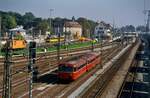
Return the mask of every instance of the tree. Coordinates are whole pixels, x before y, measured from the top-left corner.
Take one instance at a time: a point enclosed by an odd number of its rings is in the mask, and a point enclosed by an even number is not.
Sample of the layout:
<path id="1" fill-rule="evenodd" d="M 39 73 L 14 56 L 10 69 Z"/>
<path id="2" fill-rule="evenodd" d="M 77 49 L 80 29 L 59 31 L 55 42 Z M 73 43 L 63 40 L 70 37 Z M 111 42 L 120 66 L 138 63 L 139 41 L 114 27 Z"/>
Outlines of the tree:
<path id="1" fill-rule="evenodd" d="M 34 21 L 32 21 L 36 18 L 35 17 L 31 12 L 26 12 L 24 16 L 23 14 L 23 24 L 25 29 L 29 29 L 29 28 L 33 27 Z"/>
<path id="2" fill-rule="evenodd" d="M 135 32 L 135 27 L 132 25 L 127 25 L 126 27 L 128 32 Z"/>
<path id="3" fill-rule="evenodd" d="M 10 16 L 13 16 L 15 18 L 17 25 L 22 25 L 23 23 L 23 18 L 21 14 L 14 12 L 8 12 L 9 17 Z"/>
<path id="4" fill-rule="evenodd" d="M 94 32 L 95 27 L 97 24 L 97 23 L 91 20 L 86 19 L 86 18 L 81 17 L 77 19 L 77 20 L 82 27 L 83 33 L 82 35 L 85 37 L 89 37 L 88 38 L 92 37 L 91 34 L 91 32 Z"/>
<path id="5" fill-rule="evenodd" d="M 3 32 L 9 31 L 8 30 L 13 28 L 16 27 L 17 23 L 16 22 L 15 17 L 14 17 L 7 15 L 3 15 L 2 20 L 2 28 Z"/>
<path id="6" fill-rule="evenodd" d="M 146 27 L 141 25 L 136 27 L 136 31 L 145 32 L 146 31 Z"/>
<path id="7" fill-rule="evenodd" d="M 135 27 L 132 25 L 127 25 L 122 27 L 121 26 L 121 31 L 124 32 L 135 32 Z"/>
<path id="8" fill-rule="evenodd" d="M 37 27 L 39 23 L 43 22 L 42 21 L 42 18 L 34 18 L 32 22 L 29 22 L 30 27 Z"/>
<path id="9" fill-rule="evenodd" d="M 49 25 L 47 21 L 45 20 L 41 21 L 37 26 L 37 29 L 40 30 L 41 30 L 41 34 L 44 35 L 45 35 L 45 34 L 48 29 Z"/>
<path id="10" fill-rule="evenodd" d="M 91 27 L 90 26 L 89 22 L 88 21 L 86 18 L 81 18 L 83 17 L 77 19 L 77 20 L 82 27 L 82 30 L 83 34 L 81 34 L 85 37 L 90 37 L 90 32 L 89 32 Z"/>

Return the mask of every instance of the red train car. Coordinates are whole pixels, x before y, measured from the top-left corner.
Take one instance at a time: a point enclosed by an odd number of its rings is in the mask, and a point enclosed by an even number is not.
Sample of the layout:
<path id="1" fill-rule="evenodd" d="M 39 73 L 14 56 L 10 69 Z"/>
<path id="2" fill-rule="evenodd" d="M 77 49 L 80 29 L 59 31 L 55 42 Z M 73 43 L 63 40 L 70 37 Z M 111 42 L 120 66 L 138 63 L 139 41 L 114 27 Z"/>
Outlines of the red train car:
<path id="1" fill-rule="evenodd" d="M 86 72 L 95 66 L 100 63 L 100 58 L 99 54 L 94 52 L 89 52 L 91 53 L 87 53 L 83 55 L 77 56 L 79 57 L 74 57 L 64 62 L 60 63 L 58 71 L 58 75 L 59 79 L 68 80 L 75 80 L 85 73 Z"/>

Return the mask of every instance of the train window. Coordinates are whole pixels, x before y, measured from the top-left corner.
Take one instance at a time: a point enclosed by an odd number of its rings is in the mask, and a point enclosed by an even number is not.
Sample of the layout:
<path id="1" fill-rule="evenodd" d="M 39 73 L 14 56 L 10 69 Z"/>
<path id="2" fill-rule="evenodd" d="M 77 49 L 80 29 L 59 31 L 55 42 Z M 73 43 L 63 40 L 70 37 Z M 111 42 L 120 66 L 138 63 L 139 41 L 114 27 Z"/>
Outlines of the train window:
<path id="1" fill-rule="evenodd" d="M 69 66 L 65 66 L 61 65 L 60 67 L 59 65 L 59 71 L 64 72 L 73 72 L 73 70 L 74 68 Z"/>

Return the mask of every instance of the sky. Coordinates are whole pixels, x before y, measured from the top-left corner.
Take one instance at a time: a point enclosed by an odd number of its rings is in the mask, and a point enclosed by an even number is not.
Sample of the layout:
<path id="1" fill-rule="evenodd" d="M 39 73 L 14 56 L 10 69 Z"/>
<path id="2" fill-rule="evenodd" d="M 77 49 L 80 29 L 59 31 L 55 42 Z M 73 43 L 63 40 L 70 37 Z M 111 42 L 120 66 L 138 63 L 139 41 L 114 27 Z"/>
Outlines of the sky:
<path id="1" fill-rule="evenodd" d="M 146 18 L 143 13 L 144 7 L 144 0 L 0 0 L 0 10 L 5 11 L 11 11 L 18 12 L 22 14 L 23 14 L 26 12 L 32 12 L 35 16 L 40 17 L 46 18 L 50 17 L 50 9 L 53 9 L 51 17 L 61 17 L 70 18 L 70 20 L 72 16 L 75 16 L 75 18 L 82 17 L 83 17 L 94 20 L 95 21 L 102 21 L 102 20 L 108 23 L 112 24 L 114 23 L 116 27 L 118 27 L 126 25 L 130 25 L 130 24 L 135 26 L 144 24 L 144 19 Z M 150 9 L 150 0 L 145 0 L 146 9 Z"/>

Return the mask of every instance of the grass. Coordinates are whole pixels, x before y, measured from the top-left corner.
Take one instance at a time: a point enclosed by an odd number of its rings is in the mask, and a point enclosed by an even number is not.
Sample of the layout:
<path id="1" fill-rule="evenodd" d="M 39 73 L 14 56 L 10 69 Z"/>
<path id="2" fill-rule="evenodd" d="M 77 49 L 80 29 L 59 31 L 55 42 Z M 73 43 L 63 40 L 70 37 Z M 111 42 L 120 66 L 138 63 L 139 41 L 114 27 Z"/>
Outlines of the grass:
<path id="1" fill-rule="evenodd" d="M 13 51 L 13 55 L 24 55 L 22 54 L 27 55 L 28 51 L 25 49 L 21 50 Z"/>
<path id="2" fill-rule="evenodd" d="M 15 55 L 13 56 L 18 55 L 24 55 L 22 54 L 27 55 L 27 53 L 28 53 L 26 49 L 22 49 L 24 50 L 16 50 L 12 52 L 12 55 Z M 5 54 L 5 53 L 0 51 L 0 56 L 4 56 Z"/>
<path id="3" fill-rule="evenodd" d="M 57 49 L 57 47 L 49 47 L 48 46 L 47 51 L 56 51 Z M 36 50 L 37 54 L 39 52 L 44 52 L 44 48 L 37 48 Z"/>
<path id="4" fill-rule="evenodd" d="M 68 46 L 69 49 L 74 49 L 84 47 L 91 46 L 92 43 L 90 42 L 79 42 L 81 43 L 77 43 L 69 45 Z"/>
<path id="5" fill-rule="evenodd" d="M 68 46 L 64 45 L 65 44 L 61 45 L 60 50 L 65 49 L 66 49 L 67 46 L 68 48 L 69 49 L 73 49 L 80 48 L 84 47 L 91 46 L 92 43 L 90 42 L 81 42 L 77 43 L 69 44 Z M 48 51 L 50 52 L 55 51 L 57 50 L 57 46 L 53 47 L 48 47 L 47 50 Z M 37 52 L 43 52 L 44 50 L 44 48 L 39 48 L 38 47 Z"/>
<path id="6" fill-rule="evenodd" d="M 74 49 L 79 48 L 91 46 L 92 42 L 80 42 L 76 43 L 72 43 L 67 46 L 66 45 L 62 44 L 64 45 L 61 45 L 60 50 L 65 49 L 67 48 L 65 47 L 68 47 L 68 51 L 70 49 Z M 13 52 L 13 55 L 23 55 L 23 52 L 26 56 L 27 54 L 28 53 L 26 49 L 22 50 L 18 50 Z M 57 46 L 52 46 L 54 47 L 48 47 L 47 50 L 48 52 L 57 51 Z M 44 52 L 44 48 L 37 48 L 36 51 L 37 53 L 42 52 Z M 1 52 L 0 51 L 0 55 L 3 55 L 5 53 Z M 96 44 L 96 43 L 95 42 L 95 44 Z"/>

